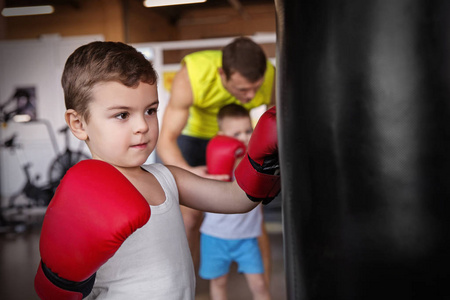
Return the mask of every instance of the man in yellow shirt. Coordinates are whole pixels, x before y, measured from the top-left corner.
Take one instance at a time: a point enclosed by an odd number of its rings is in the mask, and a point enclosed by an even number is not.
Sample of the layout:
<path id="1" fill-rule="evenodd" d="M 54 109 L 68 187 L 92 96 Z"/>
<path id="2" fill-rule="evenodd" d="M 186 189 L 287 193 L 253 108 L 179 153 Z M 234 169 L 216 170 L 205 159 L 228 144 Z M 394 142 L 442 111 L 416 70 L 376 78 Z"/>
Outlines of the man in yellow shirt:
<path id="1" fill-rule="evenodd" d="M 158 147 L 158 155 L 165 164 L 173 165 L 184 168 L 200 176 L 218 179 L 227 179 L 225 175 L 211 175 L 206 172 L 205 152 L 208 141 L 218 133 L 217 113 L 221 107 L 233 103 L 240 104 L 249 110 L 262 105 L 269 107 L 275 105 L 275 68 L 268 60 L 261 47 L 250 39 L 245 37 L 238 37 L 221 50 L 208 50 L 196 52 L 183 57 L 181 70 L 175 75 L 172 85 L 171 97 L 164 113 Z M 187 235 L 193 257 L 194 265 L 198 267 L 199 251 L 199 230 L 202 219 L 202 213 L 186 207 L 181 207 Z M 266 232 L 263 236 L 266 252 L 270 253 Z"/>

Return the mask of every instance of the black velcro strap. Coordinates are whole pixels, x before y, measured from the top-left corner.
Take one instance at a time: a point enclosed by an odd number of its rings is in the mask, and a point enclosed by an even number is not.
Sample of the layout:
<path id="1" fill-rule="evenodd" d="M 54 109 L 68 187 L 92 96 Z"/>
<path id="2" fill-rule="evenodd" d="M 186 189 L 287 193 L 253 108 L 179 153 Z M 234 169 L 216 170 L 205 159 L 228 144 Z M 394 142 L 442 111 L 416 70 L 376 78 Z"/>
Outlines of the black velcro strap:
<path id="1" fill-rule="evenodd" d="M 279 163 L 278 154 L 274 154 L 265 158 L 262 166 L 257 163 L 249 156 L 248 157 L 249 160 L 254 169 L 260 173 L 272 175 L 274 175 L 278 173 L 280 168 Z"/>
<path id="2" fill-rule="evenodd" d="M 249 199 L 254 202 L 262 202 L 262 204 L 266 205 L 272 201 L 275 197 L 268 197 L 263 199 L 261 198 L 257 198 L 252 196 L 248 194 L 246 194 Z"/>
<path id="3" fill-rule="evenodd" d="M 42 268 L 45 275 L 49 280 L 51 282 L 56 286 L 62 289 L 75 292 L 78 292 L 82 294 L 84 298 L 88 296 L 92 290 L 95 281 L 96 273 L 95 273 L 84 281 L 80 282 L 71 281 L 60 277 L 49 269 L 43 262 L 41 262 Z"/>

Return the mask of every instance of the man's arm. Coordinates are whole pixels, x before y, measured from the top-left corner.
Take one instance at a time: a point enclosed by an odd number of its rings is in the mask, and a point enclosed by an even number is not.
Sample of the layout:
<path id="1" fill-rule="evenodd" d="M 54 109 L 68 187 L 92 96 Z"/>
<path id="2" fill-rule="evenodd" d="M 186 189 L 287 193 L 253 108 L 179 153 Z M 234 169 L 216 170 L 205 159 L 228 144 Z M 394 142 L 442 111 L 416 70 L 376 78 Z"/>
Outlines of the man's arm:
<path id="1" fill-rule="evenodd" d="M 194 167 L 190 166 L 184 158 L 178 145 L 177 140 L 186 124 L 189 116 L 189 109 L 193 102 L 193 94 L 188 74 L 187 68 L 184 64 L 180 70 L 175 76 L 172 84 L 171 95 L 169 102 L 164 113 L 159 140 L 157 146 L 158 154 L 164 164 L 177 166 L 203 177 L 220 180 L 224 180 L 228 179 L 228 175 L 208 175 L 206 166 L 198 166 Z"/>
<path id="2" fill-rule="evenodd" d="M 189 114 L 189 108 L 193 103 L 193 96 L 187 70 L 187 66 L 183 65 L 180 71 L 175 76 L 172 84 L 171 95 L 170 99 L 164 113 L 159 140 L 157 147 L 158 154 L 164 164 L 174 165 L 185 169 L 190 170 L 191 168 L 184 158 L 177 143 L 177 139 L 181 133 L 187 122 Z"/>

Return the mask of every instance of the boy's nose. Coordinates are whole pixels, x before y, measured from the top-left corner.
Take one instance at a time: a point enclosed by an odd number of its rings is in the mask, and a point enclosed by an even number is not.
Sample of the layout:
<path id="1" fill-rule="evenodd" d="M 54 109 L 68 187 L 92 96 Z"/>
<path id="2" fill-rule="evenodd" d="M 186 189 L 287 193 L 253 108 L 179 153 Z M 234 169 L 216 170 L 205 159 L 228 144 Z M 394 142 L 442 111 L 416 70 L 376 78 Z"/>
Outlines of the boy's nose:
<path id="1" fill-rule="evenodd" d="M 140 117 L 135 120 L 134 128 L 134 132 L 137 133 L 143 133 L 148 131 L 149 130 L 149 126 L 145 118 L 146 117 Z"/>

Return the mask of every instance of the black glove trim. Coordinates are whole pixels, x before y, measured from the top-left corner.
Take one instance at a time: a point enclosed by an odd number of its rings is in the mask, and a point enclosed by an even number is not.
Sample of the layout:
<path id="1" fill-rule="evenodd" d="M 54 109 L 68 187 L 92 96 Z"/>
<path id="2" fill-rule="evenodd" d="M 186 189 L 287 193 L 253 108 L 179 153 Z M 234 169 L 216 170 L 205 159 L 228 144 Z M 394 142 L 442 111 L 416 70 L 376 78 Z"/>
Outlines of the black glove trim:
<path id="1" fill-rule="evenodd" d="M 248 155 L 247 156 L 252 166 L 257 172 L 270 175 L 276 175 L 279 171 L 279 163 L 278 154 L 274 155 L 266 158 L 265 159 L 262 166 L 257 163 Z"/>
<path id="2" fill-rule="evenodd" d="M 95 281 L 96 273 L 95 273 L 90 277 L 84 281 L 80 282 L 71 281 L 60 277 L 49 269 L 41 260 L 42 271 L 49 280 L 52 283 L 56 286 L 62 289 L 74 292 L 77 292 L 82 294 L 84 298 L 88 296 L 92 290 Z"/>
<path id="3" fill-rule="evenodd" d="M 254 202 L 262 202 L 263 205 L 266 205 L 272 201 L 275 197 L 259 198 L 254 197 L 247 194 L 246 194 L 249 199 Z"/>
<path id="4" fill-rule="evenodd" d="M 279 173 L 279 161 L 278 156 L 277 154 L 267 158 L 264 161 L 263 166 L 261 166 L 254 161 L 249 155 L 248 158 L 251 164 L 258 172 L 271 175 L 278 175 Z M 255 202 L 262 202 L 263 205 L 266 205 L 272 201 L 275 197 L 268 197 L 263 199 L 259 198 L 253 197 L 247 194 L 248 198 L 252 201 Z"/>

